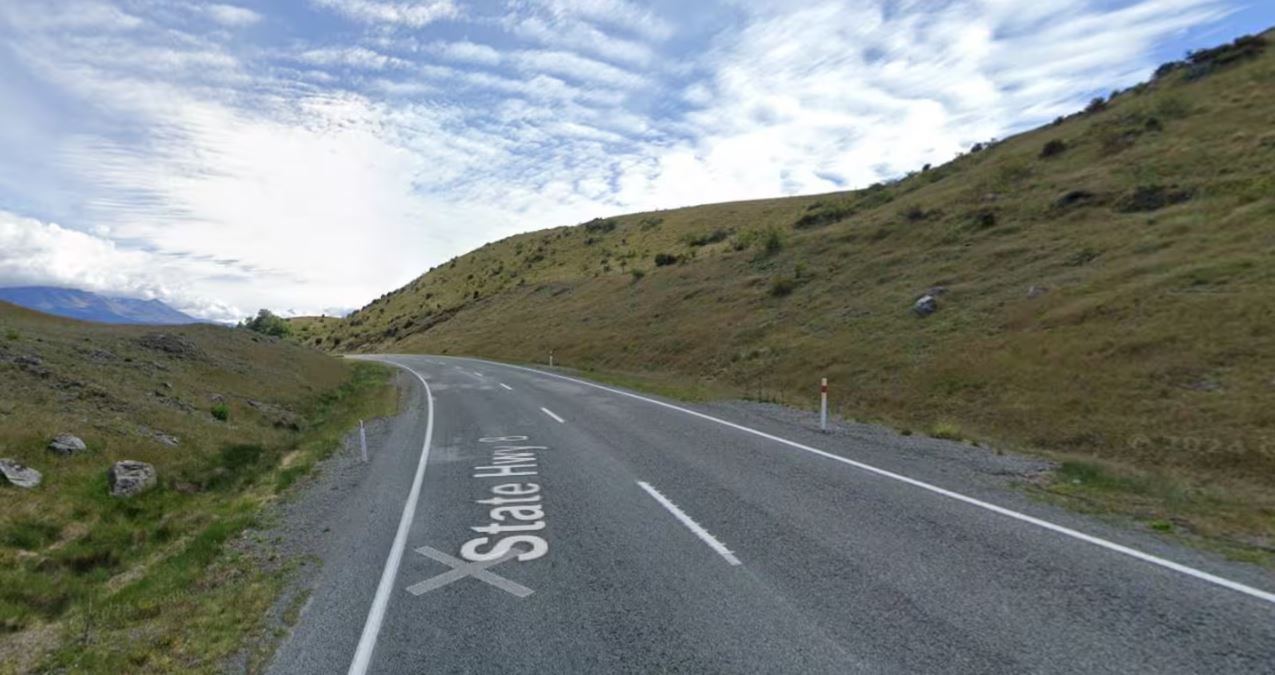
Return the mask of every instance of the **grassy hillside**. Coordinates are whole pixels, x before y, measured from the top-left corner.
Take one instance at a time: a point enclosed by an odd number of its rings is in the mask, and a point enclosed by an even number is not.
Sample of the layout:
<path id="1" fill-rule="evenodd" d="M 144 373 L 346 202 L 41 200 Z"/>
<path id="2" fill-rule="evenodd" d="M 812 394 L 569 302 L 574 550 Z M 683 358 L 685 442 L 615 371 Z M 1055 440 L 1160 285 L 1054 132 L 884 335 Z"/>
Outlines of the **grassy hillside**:
<path id="1" fill-rule="evenodd" d="M 301 338 L 329 350 L 434 352 L 543 363 L 550 349 L 564 365 L 702 387 L 728 395 L 778 397 L 797 404 L 813 402 L 819 376 L 829 377 L 838 413 L 913 430 L 1047 453 L 1066 461 L 1055 495 L 1098 504 L 1112 487 L 1122 509 L 1157 517 L 1155 527 L 1217 534 L 1266 552 L 1275 549 L 1275 166 L 1275 66 L 1268 33 L 1164 67 L 1155 79 L 1051 125 L 976 149 L 943 166 L 921 170 L 901 180 L 853 192 L 711 205 L 610 218 L 511 237 L 450 261 L 344 319 L 298 324 Z M 922 319 L 910 309 L 927 291 L 937 297 L 939 311 Z"/>
<path id="2" fill-rule="evenodd" d="M 50 669 L 101 672 L 211 671 L 262 620 L 282 573 L 236 554 L 226 544 L 257 517 L 261 509 L 334 447 L 341 434 L 360 416 L 373 417 L 396 404 L 382 368 L 351 365 L 317 351 L 240 330 L 204 325 L 173 327 L 108 326 L 55 318 L 0 302 L 0 458 L 10 458 L 43 472 L 43 484 L 24 490 L 0 480 L 0 673 Z M 157 467 L 157 488 L 129 499 L 108 496 L 107 469 L 121 458 L 144 461 Z M 87 452 L 62 458 L 45 450 L 58 433 L 74 433 L 87 443 Z"/>

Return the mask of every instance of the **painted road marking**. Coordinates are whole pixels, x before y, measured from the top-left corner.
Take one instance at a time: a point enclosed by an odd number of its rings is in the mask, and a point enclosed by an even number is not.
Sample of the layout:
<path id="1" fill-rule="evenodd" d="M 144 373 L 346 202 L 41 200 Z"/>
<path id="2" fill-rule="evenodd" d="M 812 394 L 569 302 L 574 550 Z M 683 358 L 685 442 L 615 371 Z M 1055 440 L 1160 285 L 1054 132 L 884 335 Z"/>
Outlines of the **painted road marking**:
<path id="1" fill-rule="evenodd" d="M 486 561 L 503 557 L 518 544 L 526 544 L 532 548 L 517 553 L 519 562 L 527 562 L 544 556 L 549 550 L 548 542 L 541 535 L 547 526 L 540 484 L 533 482 L 514 482 L 490 486 L 491 498 L 476 500 L 477 504 L 495 507 L 488 511 L 488 524 L 469 528 L 486 536 L 472 538 L 461 546 L 460 556 L 470 561 Z M 519 481 L 530 481 L 521 477 L 539 475 L 538 452 L 550 450 L 547 446 L 533 445 L 519 445 L 529 440 L 528 436 L 517 435 L 479 438 L 480 443 L 492 444 L 490 463 L 473 467 L 472 477 L 476 479 L 505 479 L 517 477 Z"/>
<path id="2" fill-rule="evenodd" d="M 499 383 L 500 386 L 505 389 L 509 391 L 513 391 L 513 388 L 503 383 Z"/>
<path id="3" fill-rule="evenodd" d="M 741 565 L 741 561 L 723 544 L 692 519 L 688 515 L 651 485 L 641 481 L 636 483 L 670 512 L 683 524 L 720 555 L 730 564 L 736 566 Z"/>
<path id="4" fill-rule="evenodd" d="M 348 671 L 349 675 L 363 675 L 367 672 L 388 604 L 391 591 L 401 562 L 412 520 L 415 513 L 428 460 L 432 437 L 434 420 L 434 402 L 430 388 L 424 377 L 408 366 L 389 361 L 393 365 L 401 367 L 416 375 L 425 388 L 427 403 L 427 425 L 421 453 L 414 479 L 402 513 L 401 519 L 354 656 Z"/>
<path id="5" fill-rule="evenodd" d="M 677 411 L 839 462 L 880 476 L 894 480 L 1072 538 L 1225 588 L 1271 603 L 1275 603 L 1275 594 L 1110 541 L 946 489 L 941 487 L 764 432 L 672 404 L 621 390 L 578 379 L 525 367 L 488 361 L 481 362 L 524 371 L 568 381 Z"/>
<path id="6" fill-rule="evenodd" d="M 481 374 L 474 372 L 466 371 L 462 369 L 461 373 L 462 372 L 475 378 L 481 380 L 484 378 Z"/>
<path id="7" fill-rule="evenodd" d="M 416 552 L 452 568 L 447 572 L 409 586 L 406 590 L 414 595 L 419 596 L 464 578 L 471 577 L 496 587 L 520 598 L 524 598 L 535 592 L 530 588 L 489 571 L 490 568 L 517 557 L 522 551 L 513 550 L 494 560 L 469 562 L 458 559 L 428 546 L 416 548 Z"/>
<path id="8" fill-rule="evenodd" d="M 546 408 L 542 407 L 541 406 L 541 410 L 547 415 L 555 420 L 560 423 L 565 423 L 565 420 L 553 412 Z"/>

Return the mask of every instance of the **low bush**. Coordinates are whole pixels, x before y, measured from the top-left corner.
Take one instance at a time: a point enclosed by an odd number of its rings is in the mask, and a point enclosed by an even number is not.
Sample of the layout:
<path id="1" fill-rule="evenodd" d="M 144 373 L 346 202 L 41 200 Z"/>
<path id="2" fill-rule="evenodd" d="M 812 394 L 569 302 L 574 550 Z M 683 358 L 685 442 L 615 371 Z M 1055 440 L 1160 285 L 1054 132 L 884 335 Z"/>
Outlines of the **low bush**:
<path id="1" fill-rule="evenodd" d="M 686 235 L 685 240 L 688 245 L 694 247 L 704 246 L 710 244 L 725 241 L 731 234 L 730 230 L 723 228 L 717 228 L 709 232 L 697 234 Z"/>
<path id="2" fill-rule="evenodd" d="M 829 202 L 817 201 L 809 206 L 804 214 L 794 222 L 793 227 L 797 229 L 805 229 L 823 226 L 843 220 L 854 214 L 855 210 L 850 204 L 841 201 L 835 202 Z"/>
<path id="3" fill-rule="evenodd" d="M 584 230 L 589 233 L 600 234 L 608 233 L 616 229 L 617 225 L 617 221 L 613 219 L 606 219 L 596 218 L 583 225 Z"/>
<path id="4" fill-rule="evenodd" d="M 1150 185 L 1137 186 L 1131 193 L 1117 201 L 1116 208 L 1119 212 L 1129 213 L 1154 211 L 1169 206 L 1189 201 L 1193 196 L 1193 192 L 1188 189 L 1177 188 L 1176 186 Z"/>
<path id="5" fill-rule="evenodd" d="M 224 403 L 217 403 L 211 409 L 211 414 L 216 420 L 224 422 L 228 421 L 230 414 L 230 408 Z"/>
<path id="6" fill-rule="evenodd" d="M 681 260 L 681 257 L 677 255 L 665 253 L 660 253 L 655 255 L 654 260 L 654 264 L 658 267 L 673 265 L 677 263 Z"/>
<path id="7" fill-rule="evenodd" d="M 762 247 L 763 253 L 768 256 L 776 254 L 784 248 L 784 242 L 782 236 L 776 229 L 769 229 L 761 235 Z"/>
<path id="8" fill-rule="evenodd" d="M 782 297 L 790 295 L 796 289 L 796 281 L 792 278 L 781 276 L 773 277 L 770 287 L 770 294 L 775 297 Z"/>
<path id="9" fill-rule="evenodd" d="M 1047 142 L 1043 147 L 1040 153 L 1040 158 L 1051 158 L 1062 154 L 1067 148 L 1065 141 L 1058 139 L 1054 139 Z"/>

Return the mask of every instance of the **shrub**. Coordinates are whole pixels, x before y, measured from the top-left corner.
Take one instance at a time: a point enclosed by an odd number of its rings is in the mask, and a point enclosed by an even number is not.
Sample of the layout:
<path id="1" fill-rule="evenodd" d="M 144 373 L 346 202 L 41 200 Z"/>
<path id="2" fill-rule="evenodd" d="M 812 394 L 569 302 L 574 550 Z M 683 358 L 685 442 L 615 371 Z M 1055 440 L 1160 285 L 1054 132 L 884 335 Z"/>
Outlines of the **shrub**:
<path id="1" fill-rule="evenodd" d="M 1153 211 L 1190 200 L 1193 196 L 1193 192 L 1188 189 L 1182 189 L 1160 185 L 1143 185 L 1135 188 L 1133 192 L 1122 198 L 1117 205 L 1117 210 L 1125 213 L 1144 212 Z"/>
<path id="2" fill-rule="evenodd" d="M 635 283 L 643 278 L 646 274 L 644 270 L 638 269 L 632 269 L 630 272 L 632 279 Z"/>
<path id="3" fill-rule="evenodd" d="M 680 256 L 666 253 L 660 253 L 655 255 L 654 260 L 655 265 L 659 267 L 672 265 L 677 263 L 681 260 Z"/>
<path id="4" fill-rule="evenodd" d="M 587 233 L 608 233 L 616 229 L 618 223 L 613 219 L 606 219 L 596 218 L 582 225 Z"/>
<path id="5" fill-rule="evenodd" d="M 793 227 L 799 229 L 814 228 L 843 220 L 854 214 L 855 209 L 844 201 L 832 202 L 818 201 L 807 207 L 807 212 L 800 217 L 794 222 Z"/>
<path id="6" fill-rule="evenodd" d="M 211 414 L 216 420 L 224 422 L 228 421 L 230 414 L 229 407 L 224 403 L 218 403 L 211 408 Z"/>
<path id="7" fill-rule="evenodd" d="M 642 230 L 650 230 L 658 227 L 663 222 L 663 218 L 658 216 L 649 216 L 643 218 L 639 221 L 639 225 Z"/>
<path id="8" fill-rule="evenodd" d="M 696 235 L 686 235 L 685 240 L 688 245 L 694 247 L 702 246 L 723 241 L 730 236 L 731 231 L 723 228 L 717 228 L 709 232 Z"/>
<path id="9" fill-rule="evenodd" d="M 783 239 L 780 233 L 774 229 L 768 229 L 762 236 L 762 247 L 765 255 L 774 255 L 783 249 L 784 245 Z"/>
<path id="10" fill-rule="evenodd" d="M 6 330 L 5 335 L 6 339 L 10 341 L 16 341 L 20 339 L 20 333 L 15 329 L 11 328 Z"/>
<path id="11" fill-rule="evenodd" d="M 261 309 L 256 317 L 245 320 L 242 326 L 255 332 L 276 337 L 284 337 L 292 333 L 291 326 L 287 321 L 275 315 L 267 309 Z"/>
<path id="12" fill-rule="evenodd" d="M 903 211 L 901 215 L 907 222 L 919 222 L 927 219 L 934 212 L 928 212 L 919 206 L 914 205 Z"/>
<path id="13" fill-rule="evenodd" d="M 783 297 L 791 294 L 796 289 L 796 282 L 792 279 L 787 277 L 779 276 L 772 279 L 770 290 L 770 294 L 775 297 Z"/>
<path id="14" fill-rule="evenodd" d="M 935 438 L 959 441 L 963 439 L 963 434 L 959 425 L 953 422 L 947 421 L 939 421 L 932 429 L 931 436 Z"/>
<path id="15" fill-rule="evenodd" d="M 1067 148 L 1066 143 L 1060 139 L 1054 139 L 1047 142 L 1043 147 L 1039 156 L 1042 158 L 1050 158 L 1062 154 Z"/>
<path id="16" fill-rule="evenodd" d="M 1101 97 L 1094 97 L 1086 107 L 1084 111 L 1087 114 L 1094 114 L 1106 110 L 1107 106 L 1107 101 Z"/>

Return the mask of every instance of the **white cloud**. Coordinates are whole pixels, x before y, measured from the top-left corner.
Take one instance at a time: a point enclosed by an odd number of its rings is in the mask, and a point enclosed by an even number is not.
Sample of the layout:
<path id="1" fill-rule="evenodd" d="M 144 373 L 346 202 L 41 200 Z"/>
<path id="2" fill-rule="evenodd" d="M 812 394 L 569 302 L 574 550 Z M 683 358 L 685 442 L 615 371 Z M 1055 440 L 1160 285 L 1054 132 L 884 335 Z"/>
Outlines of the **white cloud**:
<path id="1" fill-rule="evenodd" d="M 564 51 L 528 50 L 514 53 L 512 57 L 519 67 L 527 71 L 553 74 L 588 83 L 597 83 L 623 89 L 636 88 L 646 83 L 645 78 L 635 73 L 595 60 Z"/>
<path id="2" fill-rule="evenodd" d="M 441 42 L 431 45 L 430 50 L 446 59 L 453 61 L 491 66 L 501 63 L 501 55 L 499 51 L 490 46 L 467 41 L 458 41 L 454 42 Z"/>
<path id="3" fill-rule="evenodd" d="M 366 23 L 398 25 L 415 28 L 419 28 L 437 21 L 456 18 L 461 15 L 459 8 L 450 0 L 400 1 L 356 0 L 311 0 L 312 4 L 332 10 L 352 19 Z"/>
<path id="4" fill-rule="evenodd" d="M 71 287 L 120 296 L 162 300 L 182 311 L 188 311 L 199 317 L 223 321 L 234 321 L 243 315 L 239 308 L 202 299 L 187 286 L 192 274 L 192 264 L 145 251 L 123 248 L 111 240 L 0 210 L 0 250 L 6 253 L 0 257 L 0 285 L 45 285 Z M 215 262 L 194 265 L 206 273 L 217 273 Z"/>
<path id="5" fill-rule="evenodd" d="M 260 22 L 263 16 L 252 10 L 234 5 L 222 4 L 211 4 L 202 7 L 203 12 L 214 21 L 227 27 L 239 27 L 251 25 Z"/>
<path id="6" fill-rule="evenodd" d="M 325 66 L 342 66 L 370 70 L 379 70 L 392 67 L 405 67 L 411 64 L 403 60 L 382 54 L 360 46 L 340 48 L 322 48 L 307 50 L 298 55 L 298 60 L 314 65 Z"/>
<path id="7" fill-rule="evenodd" d="M 529 0 L 518 4 L 522 4 L 539 7 L 556 17 L 578 17 L 613 28 L 636 34 L 648 39 L 661 40 L 669 38 L 673 33 L 673 25 L 650 10 L 628 0 Z"/>

